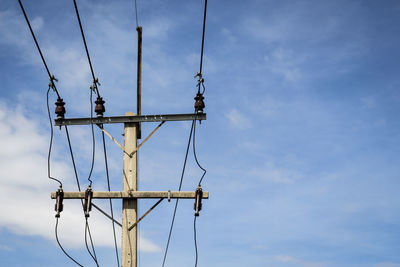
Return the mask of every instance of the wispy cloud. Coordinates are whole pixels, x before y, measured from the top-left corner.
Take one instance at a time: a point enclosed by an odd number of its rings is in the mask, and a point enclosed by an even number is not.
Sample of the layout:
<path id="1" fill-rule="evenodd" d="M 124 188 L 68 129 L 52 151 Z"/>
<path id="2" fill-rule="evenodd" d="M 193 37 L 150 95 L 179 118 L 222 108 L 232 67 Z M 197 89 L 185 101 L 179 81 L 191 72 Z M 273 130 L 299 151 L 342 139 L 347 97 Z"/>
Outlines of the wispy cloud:
<path id="1" fill-rule="evenodd" d="M 252 124 L 250 118 L 245 116 L 243 113 L 236 109 L 232 109 L 227 113 L 225 115 L 229 122 L 231 126 L 237 129 L 247 129 L 252 127 Z"/>

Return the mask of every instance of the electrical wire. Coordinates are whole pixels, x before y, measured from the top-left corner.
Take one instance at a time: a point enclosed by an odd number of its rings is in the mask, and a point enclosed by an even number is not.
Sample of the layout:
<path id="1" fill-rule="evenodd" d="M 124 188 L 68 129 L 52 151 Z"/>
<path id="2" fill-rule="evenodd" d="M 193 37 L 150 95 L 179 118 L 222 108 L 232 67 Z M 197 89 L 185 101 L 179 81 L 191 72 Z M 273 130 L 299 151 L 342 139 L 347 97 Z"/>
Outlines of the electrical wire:
<path id="1" fill-rule="evenodd" d="M 70 154 L 74 170 L 77 186 L 80 193 L 81 189 L 76 166 L 72 149 L 72 147 L 68 130 L 67 126 L 65 125 L 66 134 L 70 152 Z M 91 234 L 89 222 L 86 219 L 85 232 L 85 236 L 86 234 L 86 226 L 87 228 L 87 232 L 89 236 L 89 238 L 91 242 L 93 251 L 95 251 L 93 243 L 92 235 Z M 82 207 L 84 207 L 84 203 L 82 199 L 80 199 Z M 86 236 L 85 239 L 86 246 L 88 249 L 87 241 Z M 97 258 L 96 260 L 92 257 L 96 262 Z M 90 250 L 89 253 L 90 254 L 91 254 Z"/>
<path id="2" fill-rule="evenodd" d="M 90 116 L 91 124 L 92 142 L 92 156 L 91 167 L 88 178 L 89 184 L 90 182 L 89 186 L 93 185 L 92 184 L 91 176 L 94 168 L 95 154 L 95 139 L 93 121 L 93 102 L 92 100 L 93 90 L 90 90 Z"/>
<path id="3" fill-rule="evenodd" d="M 88 222 L 88 218 L 86 218 L 85 233 L 85 244 L 88 252 L 94 261 L 96 263 L 97 267 L 99 267 L 99 265 L 97 259 L 96 253 L 94 247 L 93 240 L 92 240 L 90 231 Z M 93 255 L 91 252 L 88 245 L 87 240 L 87 234 L 89 231 L 89 237 L 91 244 L 92 249 L 93 251 Z"/>
<path id="4" fill-rule="evenodd" d="M 196 149 L 195 134 L 196 136 L 196 123 L 194 123 L 193 138 L 193 152 L 195 160 L 198 166 L 203 172 L 203 173 L 199 181 L 198 186 L 201 186 L 201 183 L 203 179 L 204 178 L 207 171 L 201 166 L 197 158 Z"/>
<path id="5" fill-rule="evenodd" d="M 53 127 L 52 122 L 51 115 L 49 107 L 49 94 L 51 87 L 50 85 L 47 91 L 47 108 L 49 120 L 50 128 L 51 132 L 50 137 L 49 147 L 48 154 L 48 178 L 55 181 L 59 183 L 60 187 L 62 187 L 62 183 L 59 179 L 52 177 L 51 176 L 51 154 L 53 139 Z"/>
<path id="6" fill-rule="evenodd" d="M 88 49 L 85 36 L 84 33 L 81 21 L 78 9 L 76 2 L 76 0 L 73 0 L 74 5 L 77 17 L 79 24 L 80 29 L 83 41 L 87 56 L 91 72 L 93 80 L 94 87 L 96 90 L 97 95 L 100 97 L 99 91 L 97 85 L 95 76 Z"/>
<path id="7" fill-rule="evenodd" d="M 18 0 L 19 4 L 21 8 L 26 21 L 30 30 L 30 31 L 35 43 L 41 57 L 43 63 L 48 74 L 50 80 L 52 80 L 52 76 L 47 65 L 36 38 L 30 23 L 24 8 L 22 3 L 21 0 Z M 60 96 L 57 89 L 56 88 L 54 84 L 54 89 L 58 97 L 60 97 Z M 54 76 L 53 77 L 54 79 Z"/>
<path id="8" fill-rule="evenodd" d="M 192 137 L 193 130 L 195 122 L 195 120 L 193 120 L 190 133 L 186 151 L 183 167 L 181 175 L 179 187 L 178 191 L 181 191 L 182 184 L 186 166 L 188 154 Z M 178 197 L 176 200 L 176 201 L 173 215 L 170 228 L 168 239 L 166 246 L 166 249 L 164 255 L 163 262 L 162 266 L 164 267 L 167 255 L 172 232 L 176 215 L 177 208 L 179 201 Z"/>
<path id="9" fill-rule="evenodd" d="M 82 265 L 73 258 L 65 251 L 60 242 L 58 236 L 58 219 L 60 218 L 56 218 L 55 232 L 56 240 L 59 246 L 66 256 L 70 259 L 76 264 L 79 266 L 83 267 L 83 265 Z"/>
<path id="10" fill-rule="evenodd" d="M 194 228 L 194 238 L 195 254 L 195 267 L 197 267 L 198 261 L 198 254 L 197 241 L 197 237 L 196 222 L 197 216 L 194 216 L 194 224 L 193 222 Z"/>
<path id="11" fill-rule="evenodd" d="M 196 149 L 195 134 L 196 136 L 196 123 L 194 124 L 193 137 L 193 152 L 195 160 L 198 166 L 203 172 L 203 173 L 199 181 L 198 185 L 200 188 L 203 178 L 204 178 L 207 171 L 201 166 L 197 158 Z M 194 216 L 194 224 L 193 222 L 194 228 L 194 238 L 195 256 L 195 267 L 197 267 L 198 259 L 198 254 L 197 239 L 196 220 L 197 216 Z"/>
<path id="12" fill-rule="evenodd" d="M 207 0 L 205 0 L 204 12 L 203 21 L 202 39 L 201 50 L 200 64 L 200 68 L 199 73 L 202 74 L 202 70 L 203 56 L 204 47 L 205 31 L 206 18 L 207 4 Z"/>
<path id="13" fill-rule="evenodd" d="M 109 199 L 112 222 L 113 233 L 114 241 L 116 256 L 117 263 L 118 267 L 120 266 L 119 260 L 117 243 L 116 236 L 115 225 L 114 220 L 113 207 L 111 198 Z M 111 191 L 109 175 L 108 167 L 107 154 L 105 140 L 104 132 L 102 131 L 103 150 L 104 152 L 105 165 L 107 181 L 108 191 Z"/>

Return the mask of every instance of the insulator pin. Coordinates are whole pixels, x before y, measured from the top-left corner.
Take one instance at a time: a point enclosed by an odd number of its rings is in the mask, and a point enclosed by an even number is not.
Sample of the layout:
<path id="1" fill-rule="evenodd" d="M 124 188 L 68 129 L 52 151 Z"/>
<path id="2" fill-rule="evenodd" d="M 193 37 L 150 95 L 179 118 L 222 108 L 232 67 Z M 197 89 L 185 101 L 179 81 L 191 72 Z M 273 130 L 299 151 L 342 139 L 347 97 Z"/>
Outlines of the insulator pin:
<path id="1" fill-rule="evenodd" d="M 62 98 L 58 97 L 57 101 L 55 102 L 56 108 L 55 107 L 55 112 L 57 115 L 57 119 L 63 119 L 64 117 L 65 112 L 66 114 L 65 106 L 64 108 L 65 103 Z"/>
<path id="2" fill-rule="evenodd" d="M 62 188 L 60 187 L 56 192 L 56 200 L 55 209 L 56 213 L 55 217 L 58 218 L 60 217 L 60 214 L 63 210 L 63 205 L 64 193 Z"/>
<path id="3" fill-rule="evenodd" d="M 194 106 L 196 113 L 203 113 L 203 109 L 205 108 L 204 98 L 202 94 L 199 91 L 194 99 L 195 101 L 195 102 Z"/>
<path id="4" fill-rule="evenodd" d="M 92 208 L 92 204 L 93 192 L 90 186 L 89 186 L 87 190 L 85 192 L 85 199 L 83 209 L 84 209 L 85 217 L 89 217 L 90 216 L 89 213 L 90 212 Z"/>
<path id="5" fill-rule="evenodd" d="M 195 216 L 199 216 L 199 213 L 202 208 L 202 204 L 203 192 L 201 186 L 198 186 L 198 187 L 195 192 L 195 202 L 194 204 Z"/>
<path id="6" fill-rule="evenodd" d="M 96 106 L 95 107 L 95 111 L 97 115 L 97 117 L 103 117 L 103 112 L 104 114 L 105 110 L 104 104 L 105 102 L 102 97 L 99 96 L 95 102 Z"/>

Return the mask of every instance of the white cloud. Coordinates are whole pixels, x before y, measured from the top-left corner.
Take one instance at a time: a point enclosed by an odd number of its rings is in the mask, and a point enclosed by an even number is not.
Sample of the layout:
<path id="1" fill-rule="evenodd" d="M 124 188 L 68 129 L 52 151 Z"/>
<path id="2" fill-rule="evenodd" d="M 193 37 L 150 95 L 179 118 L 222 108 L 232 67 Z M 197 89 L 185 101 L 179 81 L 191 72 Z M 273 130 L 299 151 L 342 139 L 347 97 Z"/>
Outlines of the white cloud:
<path id="1" fill-rule="evenodd" d="M 323 267 L 328 266 L 328 264 L 324 262 L 310 261 L 305 261 L 298 258 L 293 257 L 289 255 L 278 255 L 274 257 L 275 261 L 279 262 L 290 263 L 297 265 L 295 266 L 312 267 Z"/>
<path id="2" fill-rule="evenodd" d="M 56 190 L 58 186 L 54 181 L 50 181 L 47 177 L 47 154 L 49 133 L 39 127 L 41 123 L 34 119 L 23 116 L 24 112 L 19 106 L 11 108 L 3 101 L 0 106 L 0 154 L 0 175 L 2 183 L 0 189 L 0 212 L 6 216 L 0 216 L 0 227 L 5 228 L 16 234 L 23 235 L 38 236 L 50 240 L 55 240 L 54 233 L 54 200 L 50 200 L 50 192 Z M 71 200 L 64 200 L 64 210 L 61 215 L 59 226 L 59 236 L 62 244 L 68 247 L 81 248 L 84 244 L 84 219 L 80 202 Z M 96 246 L 114 246 L 110 221 L 94 210 L 89 220 Z M 55 146 L 53 150 L 52 167 L 52 176 L 58 178 L 63 181 L 63 188 L 67 191 L 76 190 L 72 171 L 68 156 L 65 160 L 57 154 L 64 153 Z M 159 247 L 149 240 L 141 237 L 141 250 L 148 252 L 160 251 Z M 121 236 L 119 228 L 117 236 Z"/>
<path id="3" fill-rule="evenodd" d="M 386 262 L 380 262 L 382 263 L 375 264 L 374 267 L 399 267 L 400 265 L 400 263 Z"/>
<path id="4" fill-rule="evenodd" d="M 298 179 L 302 178 L 301 174 L 294 171 L 284 169 L 276 167 L 273 163 L 269 162 L 267 162 L 263 167 L 259 168 L 255 168 L 249 171 L 250 174 L 260 178 L 265 181 L 267 181 L 275 183 L 287 184 L 291 184 L 295 183 Z"/>
<path id="5" fill-rule="evenodd" d="M 227 113 L 225 114 L 232 127 L 239 129 L 246 129 L 251 128 L 252 124 L 249 118 L 248 118 L 242 113 L 236 109 L 232 109 Z"/>

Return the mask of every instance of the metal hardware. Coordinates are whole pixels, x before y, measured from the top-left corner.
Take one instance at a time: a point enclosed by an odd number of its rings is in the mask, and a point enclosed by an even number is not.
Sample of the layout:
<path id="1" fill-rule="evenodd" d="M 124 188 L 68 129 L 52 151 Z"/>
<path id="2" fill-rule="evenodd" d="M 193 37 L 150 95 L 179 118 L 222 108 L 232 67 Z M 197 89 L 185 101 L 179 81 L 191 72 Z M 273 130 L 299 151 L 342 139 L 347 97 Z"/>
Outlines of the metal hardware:
<path id="1" fill-rule="evenodd" d="M 203 192 L 201 186 L 198 186 L 198 187 L 195 192 L 196 194 L 194 206 L 195 214 L 195 216 L 199 216 L 199 213 L 202 208 L 202 204 Z"/>
<path id="2" fill-rule="evenodd" d="M 59 118 L 55 120 L 55 126 L 76 125 L 101 124 L 122 123 L 150 122 L 173 121 L 183 121 L 202 120 L 206 120 L 206 113 L 199 114 L 176 114 L 154 115 L 127 116 L 100 117 L 96 118 Z"/>
<path id="3" fill-rule="evenodd" d="M 57 115 L 57 119 L 64 119 L 64 114 L 66 113 L 65 106 L 64 108 L 65 103 L 62 98 L 58 97 L 57 101 L 55 102 L 56 108 L 55 107 L 55 112 Z"/>
<path id="4" fill-rule="evenodd" d="M 171 190 L 168 190 L 168 197 L 167 198 L 169 203 L 171 200 Z"/>
<path id="5" fill-rule="evenodd" d="M 56 213 L 55 217 L 58 218 L 60 217 L 60 214 L 63 210 L 63 204 L 64 194 L 63 190 L 60 185 L 60 187 L 56 192 L 56 200 L 55 209 Z"/>
<path id="6" fill-rule="evenodd" d="M 84 206 L 85 217 L 89 217 L 90 216 L 89 213 L 91 211 L 92 205 L 93 192 L 90 186 L 89 186 L 87 190 L 85 192 L 84 201 L 85 199 Z"/>
<path id="7" fill-rule="evenodd" d="M 104 114 L 105 110 L 104 104 L 105 102 L 102 97 L 98 96 L 96 101 L 95 102 L 96 106 L 95 107 L 95 111 L 97 115 L 97 117 L 103 117 L 103 112 Z"/>

